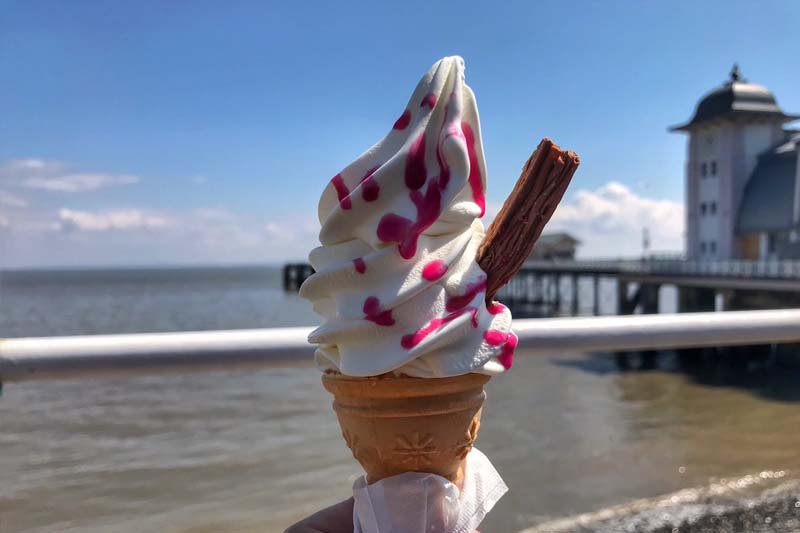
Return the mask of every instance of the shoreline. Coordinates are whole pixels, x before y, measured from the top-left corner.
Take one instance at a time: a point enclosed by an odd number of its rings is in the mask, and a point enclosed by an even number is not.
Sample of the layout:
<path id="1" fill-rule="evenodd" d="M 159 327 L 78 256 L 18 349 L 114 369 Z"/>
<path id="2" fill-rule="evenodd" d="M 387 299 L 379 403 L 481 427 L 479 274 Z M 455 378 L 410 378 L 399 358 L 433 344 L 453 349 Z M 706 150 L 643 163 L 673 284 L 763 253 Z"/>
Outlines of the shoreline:
<path id="1" fill-rule="evenodd" d="M 692 489 L 686 489 L 655 498 L 638 500 L 592 512 L 555 520 L 524 529 L 518 533 L 598 532 L 602 533 L 621 532 L 664 533 L 751 532 L 800 532 L 800 479 L 786 480 L 789 473 L 785 471 L 766 471 L 760 473 Z"/>

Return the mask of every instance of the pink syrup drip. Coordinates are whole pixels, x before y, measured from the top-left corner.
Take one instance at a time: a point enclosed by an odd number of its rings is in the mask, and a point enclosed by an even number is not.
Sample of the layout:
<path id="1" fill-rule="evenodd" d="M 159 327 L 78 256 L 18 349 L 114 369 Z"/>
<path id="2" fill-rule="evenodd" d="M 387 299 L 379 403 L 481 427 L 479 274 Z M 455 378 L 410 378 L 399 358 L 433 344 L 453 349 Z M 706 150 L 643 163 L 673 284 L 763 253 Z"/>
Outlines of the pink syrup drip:
<path id="1" fill-rule="evenodd" d="M 468 179 L 471 189 L 474 202 L 480 207 L 480 217 L 483 217 L 485 213 L 485 194 L 483 188 L 482 181 L 478 159 L 475 149 L 475 136 L 470 125 L 466 122 L 462 122 L 462 128 L 465 138 L 469 155 L 470 171 Z"/>
<path id="2" fill-rule="evenodd" d="M 400 255 L 407 260 L 413 257 L 416 253 L 419 236 L 436 221 L 441 213 L 441 203 L 442 193 L 448 184 L 450 177 L 450 170 L 441 154 L 440 146 L 437 146 L 437 158 L 440 168 L 440 175 L 428 181 L 425 163 L 425 133 L 423 132 L 411 144 L 406 162 L 405 177 L 406 186 L 410 189 L 409 197 L 416 207 L 417 213 L 416 222 L 393 213 L 385 214 L 378 223 L 377 236 L 382 242 L 397 242 Z M 424 195 L 420 189 L 428 182 Z M 445 122 L 446 124 L 449 106 L 446 110 Z M 459 135 L 458 130 L 448 133 Z"/>
<path id="3" fill-rule="evenodd" d="M 441 278 L 448 270 L 448 266 L 441 260 L 435 260 L 426 264 L 423 268 L 422 272 L 422 276 L 425 280 L 433 282 Z"/>
<path id="4" fill-rule="evenodd" d="M 515 350 L 518 344 L 518 337 L 513 332 L 509 332 L 508 338 L 503 347 L 501 354 L 497 357 L 499 361 L 507 371 L 512 367 Z"/>
<path id="5" fill-rule="evenodd" d="M 435 107 L 437 100 L 436 94 L 430 93 L 423 98 L 420 107 L 424 107 L 426 106 L 432 109 Z"/>
<path id="6" fill-rule="evenodd" d="M 372 176 L 378 170 L 379 166 L 376 166 L 367 171 L 367 172 L 361 181 L 361 191 L 362 197 L 366 202 L 370 202 L 374 201 L 378 198 L 380 190 L 379 186 Z"/>
<path id="7" fill-rule="evenodd" d="M 409 110 L 405 110 L 402 114 L 396 121 L 393 126 L 393 130 L 403 130 L 409 125 L 410 121 L 411 115 Z"/>
<path id="8" fill-rule="evenodd" d="M 379 299 L 373 296 L 372 296 L 366 299 L 363 306 L 363 311 L 365 315 L 365 319 L 381 326 L 391 326 L 395 324 L 395 321 L 392 315 L 391 309 L 387 310 L 382 310 Z"/>
<path id="9" fill-rule="evenodd" d="M 425 326 L 414 333 L 403 336 L 401 340 L 401 346 L 408 350 L 413 348 L 419 344 L 432 333 L 433 333 L 446 324 L 454 320 L 465 313 L 472 313 L 472 326 L 476 328 L 478 324 L 477 317 L 478 309 L 473 307 L 468 307 L 449 314 L 441 318 L 436 318 L 432 320 Z"/>
<path id="10" fill-rule="evenodd" d="M 338 174 L 332 178 L 331 182 L 334 186 L 336 190 L 337 194 L 338 200 L 342 209 L 349 210 L 352 206 L 351 201 L 349 197 L 350 192 L 346 186 L 340 174 Z"/>
<path id="11" fill-rule="evenodd" d="M 487 307 L 487 311 L 492 315 L 498 315 L 504 312 L 506 308 L 504 305 L 499 302 L 493 302 Z"/>
<path id="12" fill-rule="evenodd" d="M 425 164 L 425 147 L 426 139 L 425 132 L 422 132 L 410 145 L 406 163 L 405 174 L 405 185 L 412 191 L 419 190 L 425 183 L 427 179 L 427 170 Z"/>
<path id="13" fill-rule="evenodd" d="M 484 340 L 491 346 L 498 346 L 507 342 L 510 335 L 499 330 L 493 330 L 489 329 L 484 334 Z"/>
<path id="14" fill-rule="evenodd" d="M 364 274 L 366 271 L 366 264 L 363 258 L 361 257 L 360 257 L 353 260 L 354 266 L 356 271 L 360 274 Z"/>
<path id="15" fill-rule="evenodd" d="M 467 285 L 466 290 L 464 294 L 451 297 L 446 301 L 446 311 L 454 311 L 462 308 L 466 306 L 480 293 L 484 292 L 487 285 L 487 281 L 485 276 L 482 276 L 478 281 Z"/>
<path id="16" fill-rule="evenodd" d="M 411 259 L 416 253 L 418 240 L 420 235 L 436 221 L 440 213 L 441 199 L 441 191 L 437 180 L 431 180 L 424 195 L 418 190 L 411 191 L 410 197 L 417 210 L 417 220 L 413 222 L 407 218 L 391 213 L 383 216 L 379 222 L 377 230 L 377 237 L 384 242 L 397 242 L 399 246 L 399 253 L 405 259 Z"/>

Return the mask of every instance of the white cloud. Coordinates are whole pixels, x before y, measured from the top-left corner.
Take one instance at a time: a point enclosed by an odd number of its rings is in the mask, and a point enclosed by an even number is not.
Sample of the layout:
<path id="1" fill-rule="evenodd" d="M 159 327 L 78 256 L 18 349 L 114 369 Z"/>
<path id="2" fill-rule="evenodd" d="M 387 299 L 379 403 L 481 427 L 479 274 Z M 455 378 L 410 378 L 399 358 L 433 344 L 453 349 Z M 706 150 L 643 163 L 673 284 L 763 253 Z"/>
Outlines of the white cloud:
<path id="1" fill-rule="evenodd" d="M 621 183 L 612 181 L 594 190 L 578 190 L 571 201 L 561 203 L 545 231 L 569 231 L 582 241 L 579 252 L 582 257 L 604 257 L 635 256 L 642 253 L 642 228 L 649 230 L 652 251 L 663 252 L 678 252 L 683 250 L 684 212 L 682 203 L 640 196 Z"/>
<path id="2" fill-rule="evenodd" d="M 61 176 L 45 178 L 43 177 L 34 177 L 26 179 L 22 182 L 26 187 L 59 192 L 66 192 L 70 193 L 75 192 L 89 191 L 111 186 L 137 183 L 140 179 L 136 176 L 130 175 L 119 175 L 88 173 L 82 174 L 70 174 Z"/>
<path id="3" fill-rule="evenodd" d="M 24 198 L 3 190 L 0 190 L 0 206 L 13 207 L 18 208 L 22 208 L 27 207 L 28 203 Z"/>
<path id="4" fill-rule="evenodd" d="M 38 159 L 18 159 L 6 162 L 0 169 L 0 177 L 7 177 L 12 179 L 18 177 L 28 177 L 34 175 L 52 175 L 63 171 L 66 167 L 63 163 L 55 161 L 46 161 Z"/>
<path id="5" fill-rule="evenodd" d="M 90 172 L 69 172 L 66 165 L 60 162 L 48 161 L 37 159 L 19 159 L 9 161 L 0 167 L 0 181 L 25 187 L 50 191 L 71 193 L 95 190 L 111 186 L 123 185 L 136 183 L 140 181 L 138 177 L 133 175 Z"/>
<path id="6" fill-rule="evenodd" d="M 305 259 L 310 249 L 317 245 L 318 224 L 311 213 L 286 214 L 273 218 L 268 215 L 242 213 L 218 206 L 188 209 L 154 210 L 133 206 L 122 208 L 103 209 L 63 208 L 54 212 L 38 209 L 20 210 L 2 224 L 11 224 L 12 232 L 0 226 L 0 267 L 89 266 L 191 264 L 229 264 L 280 263 Z"/>
<path id="7" fill-rule="evenodd" d="M 58 211 L 58 221 L 55 226 L 57 230 L 100 232 L 115 230 L 153 229 L 164 228 L 169 224 L 168 219 L 159 215 L 151 214 L 139 209 L 120 209 L 97 212 L 80 211 L 63 208 Z"/>
<path id="8" fill-rule="evenodd" d="M 9 225 L 9 221 L 1 212 L 0 214 L 0 228 L 8 227 Z"/>
<path id="9" fill-rule="evenodd" d="M 235 220 L 238 215 L 225 208 L 219 207 L 202 207 L 193 209 L 188 215 L 202 220 L 222 222 Z"/>

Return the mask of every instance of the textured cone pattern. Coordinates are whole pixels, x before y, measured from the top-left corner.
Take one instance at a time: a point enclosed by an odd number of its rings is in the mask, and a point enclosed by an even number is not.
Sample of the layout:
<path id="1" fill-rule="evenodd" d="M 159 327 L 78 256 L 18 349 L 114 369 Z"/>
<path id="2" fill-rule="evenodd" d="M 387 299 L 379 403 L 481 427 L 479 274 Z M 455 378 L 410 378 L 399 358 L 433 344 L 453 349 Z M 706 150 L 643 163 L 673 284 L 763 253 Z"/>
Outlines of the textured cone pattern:
<path id="1" fill-rule="evenodd" d="M 354 457 L 363 467 L 370 483 L 408 471 L 431 472 L 459 483 L 465 457 L 472 447 L 480 425 L 481 407 L 486 397 L 484 387 L 490 376 L 475 374 L 446 378 L 427 379 L 388 375 L 376 377 L 361 378 L 329 373 L 322 377 L 324 387 L 334 395 L 333 407 L 337 415 L 344 438 Z"/>

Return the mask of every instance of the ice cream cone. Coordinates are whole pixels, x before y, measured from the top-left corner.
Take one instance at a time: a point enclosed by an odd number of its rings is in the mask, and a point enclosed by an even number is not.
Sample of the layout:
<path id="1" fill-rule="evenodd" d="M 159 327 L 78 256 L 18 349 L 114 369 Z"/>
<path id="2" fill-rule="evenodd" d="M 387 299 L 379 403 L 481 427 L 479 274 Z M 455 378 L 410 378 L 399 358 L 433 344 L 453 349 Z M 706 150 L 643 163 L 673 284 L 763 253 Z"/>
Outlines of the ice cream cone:
<path id="1" fill-rule="evenodd" d="M 368 482 L 372 483 L 387 477 L 410 471 L 435 473 L 460 485 L 465 459 L 473 444 L 479 429 L 482 406 L 486 396 L 484 385 L 490 380 L 489 376 L 475 373 L 445 378 L 417 378 L 387 374 L 375 377 L 351 377 L 336 373 L 325 373 L 322 378 L 324 387 L 334 395 L 333 407 L 337 415 L 344 438 L 354 457 L 366 471 Z"/>

